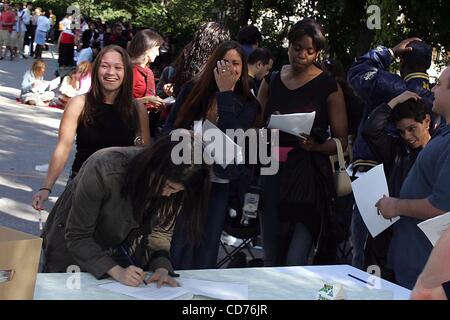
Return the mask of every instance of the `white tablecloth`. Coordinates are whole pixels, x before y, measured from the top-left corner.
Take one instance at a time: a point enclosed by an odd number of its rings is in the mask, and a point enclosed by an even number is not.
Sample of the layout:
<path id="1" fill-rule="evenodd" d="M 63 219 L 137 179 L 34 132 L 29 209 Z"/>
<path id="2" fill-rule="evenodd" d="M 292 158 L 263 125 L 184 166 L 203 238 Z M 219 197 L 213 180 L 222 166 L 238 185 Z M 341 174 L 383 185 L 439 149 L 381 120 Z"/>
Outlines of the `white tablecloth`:
<path id="1" fill-rule="evenodd" d="M 409 298 L 410 290 L 404 288 L 374 276 L 348 265 L 334 265 L 329 266 L 282 267 L 272 268 L 252 268 L 197 270 L 178 271 L 182 278 L 190 278 L 247 284 L 249 299 L 254 300 L 301 300 L 316 299 L 317 291 L 323 286 L 324 282 L 336 282 L 342 284 L 346 295 L 346 299 L 377 300 L 403 300 Z M 98 287 L 98 284 L 110 283 L 112 279 L 98 280 L 88 273 L 73 274 L 53 273 L 39 273 L 37 277 L 34 299 L 92 300 L 131 299 L 131 297 L 111 292 Z M 347 276 L 352 275 L 375 284 L 374 287 Z M 203 298 L 196 296 L 197 300 Z"/>

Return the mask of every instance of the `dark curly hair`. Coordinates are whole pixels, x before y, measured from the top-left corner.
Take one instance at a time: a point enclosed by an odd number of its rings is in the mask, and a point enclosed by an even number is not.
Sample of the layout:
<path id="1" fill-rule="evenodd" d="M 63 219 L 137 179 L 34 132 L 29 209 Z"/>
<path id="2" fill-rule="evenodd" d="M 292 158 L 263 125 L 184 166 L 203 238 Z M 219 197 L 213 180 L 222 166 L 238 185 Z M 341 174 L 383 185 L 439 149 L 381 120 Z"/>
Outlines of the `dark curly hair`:
<path id="1" fill-rule="evenodd" d="M 188 45 L 182 61 L 176 71 L 174 79 L 174 92 L 175 96 L 179 93 L 181 86 L 185 83 L 190 80 L 201 71 L 204 65 L 214 50 L 223 42 L 231 39 L 229 30 L 224 26 L 216 22 L 208 22 L 201 25 L 199 29 L 196 31 L 192 40 Z"/>
<path id="2" fill-rule="evenodd" d="M 421 123 L 425 120 L 427 113 L 427 108 L 425 104 L 419 100 L 417 101 L 413 99 L 410 99 L 406 101 L 397 105 L 392 111 L 390 115 L 390 120 L 395 123 L 403 119 L 408 118 L 413 119 L 417 122 Z"/>

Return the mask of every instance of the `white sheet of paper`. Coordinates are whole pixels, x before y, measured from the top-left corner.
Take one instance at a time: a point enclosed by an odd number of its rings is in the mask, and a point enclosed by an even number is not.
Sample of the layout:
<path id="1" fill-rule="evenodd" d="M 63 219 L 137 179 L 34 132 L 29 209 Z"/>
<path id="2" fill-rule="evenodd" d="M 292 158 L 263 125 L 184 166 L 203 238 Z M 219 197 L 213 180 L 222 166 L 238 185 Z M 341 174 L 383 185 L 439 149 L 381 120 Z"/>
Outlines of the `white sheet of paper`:
<path id="1" fill-rule="evenodd" d="M 310 113 L 298 113 L 278 115 L 271 115 L 269 123 L 267 127 L 270 129 L 278 129 L 282 131 L 296 136 L 300 136 L 301 134 L 305 134 L 309 135 L 311 131 L 314 121 L 316 112 L 312 112 Z"/>
<path id="2" fill-rule="evenodd" d="M 189 299 L 193 296 L 191 292 L 185 288 L 181 287 L 171 287 L 164 284 L 161 288 L 157 288 L 156 283 L 150 283 L 148 286 L 142 285 L 138 287 L 132 287 L 124 285 L 118 282 L 112 282 L 105 284 L 99 285 L 100 288 L 133 297 L 137 299 L 146 300 L 169 300 L 182 298 Z"/>
<path id="3" fill-rule="evenodd" d="M 421 222 L 418 226 L 425 234 L 432 244 L 435 246 L 437 242 L 442 235 L 450 226 L 450 212 L 443 214 L 438 216 Z"/>
<path id="4" fill-rule="evenodd" d="M 164 99 L 163 100 L 165 104 L 171 104 L 175 103 L 176 99 L 172 96 L 170 96 Z"/>
<path id="5" fill-rule="evenodd" d="M 222 300 L 248 300 L 248 285 L 233 283 L 221 282 L 205 280 L 191 279 L 183 278 L 179 280 L 179 281 L 182 286 L 196 295 L 200 295 Z"/>
<path id="6" fill-rule="evenodd" d="M 57 89 L 60 85 L 61 81 L 61 77 L 58 77 L 54 79 L 49 82 L 49 90 L 51 91 Z"/>
<path id="7" fill-rule="evenodd" d="M 33 89 L 32 87 L 32 92 L 37 93 L 42 93 L 46 91 L 49 85 L 49 81 L 41 80 L 42 81 L 35 82 Z"/>
<path id="8" fill-rule="evenodd" d="M 243 157 L 242 148 L 237 144 L 214 124 L 207 120 L 204 120 L 202 130 L 205 148 L 204 150 L 210 157 L 214 159 L 215 163 L 220 165 L 225 168 L 228 164 L 234 163 L 239 164 L 243 162 Z M 194 131 L 197 132 L 198 128 L 194 127 Z M 214 139 L 211 139 L 212 136 Z"/>
<path id="9" fill-rule="evenodd" d="M 384 195 L 388 196 L 389 194 L 388 187 L 382 163 L 367 172 L 362 176 L 352 182 L 352 188 L 355 200 L 362 217 L 372 237 L 374 237 L 389 227 L 394 223 L 400 219 L 397 217 L 390 219 L 385 219 L 382 215 L 378 214 L 377 209 L 375 205 L 379 199 L 381 199 Z"/>

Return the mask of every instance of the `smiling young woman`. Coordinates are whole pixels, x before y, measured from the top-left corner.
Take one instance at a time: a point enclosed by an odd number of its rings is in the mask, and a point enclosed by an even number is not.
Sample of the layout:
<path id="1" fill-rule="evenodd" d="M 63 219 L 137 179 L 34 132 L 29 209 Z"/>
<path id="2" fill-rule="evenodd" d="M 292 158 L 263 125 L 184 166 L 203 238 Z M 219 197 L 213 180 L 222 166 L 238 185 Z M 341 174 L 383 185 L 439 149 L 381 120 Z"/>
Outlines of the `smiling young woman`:
<path id="1" fill-rule="evenodd" d="M 58 141 L 50 160 L 49 169 L 42 188 L 33 196 L 32 205 L 37 210 L 43 210 L 43 204 L 47 199 L 53 186 L 64 168 L 71 150 L 76 135 L 76 151 L 72 169 L 71 178 L 75 177 L 85 160 L 99 149 L 115 146 L 132 146 L 137 138 L 145 143 L 149 143 L 148 116 L 144 106 L 132 100 L 132 72 L 130 59 L 126 51 L 119 46 L 108 46 L 101 51 L 94 62 L 92 70 L 92 84 L 90 89 L 86 94 L 74 97 L 67 104 L 62 117 L 59 130 Z"/>

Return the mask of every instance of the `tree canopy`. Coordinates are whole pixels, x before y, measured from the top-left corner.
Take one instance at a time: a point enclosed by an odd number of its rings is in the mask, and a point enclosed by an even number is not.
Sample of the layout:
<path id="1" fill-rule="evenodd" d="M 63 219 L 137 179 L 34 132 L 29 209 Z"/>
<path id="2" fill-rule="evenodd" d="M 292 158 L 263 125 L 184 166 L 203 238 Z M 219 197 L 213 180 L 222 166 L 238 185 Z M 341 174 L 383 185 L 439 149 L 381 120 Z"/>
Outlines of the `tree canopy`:
<path id="1" fill-rule="evenodd" d="M 263 45 L 269 48 L 275 54 L 277 66 L 286 62 L 286 36 L 290 26 L 303 17 L 312 17 L 318 20 L 324 27 L 329 43 L 328 56 L 339 59 L 347 68 L 356 56 L 360 55 L 372 47 L 379 44 L 393 46 L 405 38 L 412 36 L 420 37 L 443 55 L 436 55 L 437 62 L 442 64 L 447 62 L 450 49 L 450 19 L 446 18 L 450 10 L 450 1 L 440 0 L 429 1 L 415 0 L 296 0 L 188 0 L 84 0 L 78 2 L 82 15 L 92 18 L 99 18 L 105 21 L 122 21 L 131 22 L 138 27 L 151 27 L 157 30 L 163 35 L 170 35 L 179 49 L 187 42 L 200 23 L 212 20 L 222 22 L 230 28 L 232 34 L 236 34 L 240 27 L 247 24 L 257 24 L 263 35 Z M 74 2 L 70 0 L 43 0 L 34 2 L 44 8 L 52 8 L 60 18 L 69 6 Z M 369 30 L 366 24 L 371 15 L 366 11 L 371 4 L 380 7 L 380 29 Z"/>

